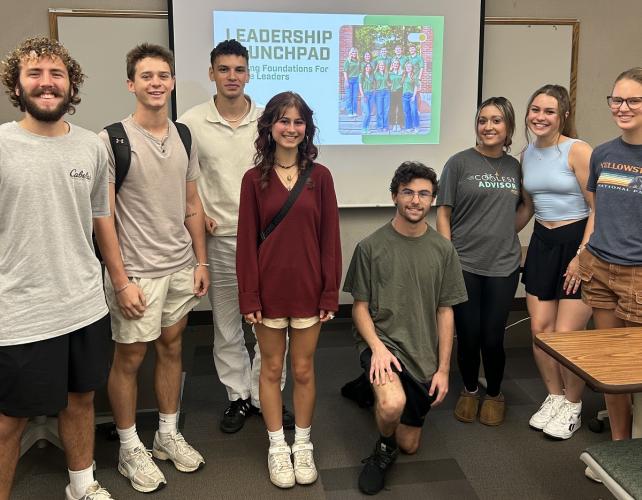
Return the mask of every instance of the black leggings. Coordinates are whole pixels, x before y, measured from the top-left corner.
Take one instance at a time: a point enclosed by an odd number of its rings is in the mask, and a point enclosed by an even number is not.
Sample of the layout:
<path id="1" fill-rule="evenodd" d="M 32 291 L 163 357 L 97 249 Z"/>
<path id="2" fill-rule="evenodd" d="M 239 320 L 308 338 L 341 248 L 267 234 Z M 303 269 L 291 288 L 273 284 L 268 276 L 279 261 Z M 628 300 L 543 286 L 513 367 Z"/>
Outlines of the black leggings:
<path id="1" fill-rule="evenodd" d="M 469 301 L 453 306 L 458 345 L 457 359 L 460 372 L 467 391 L 473 391 L 477 388 L 480 362 L 480 349 L 487 381 L 487 395 L 496 396 L 500 393 L 505 364 L 504 340 L 505 326 L 518 283 L 519 269 L 507 277 L 487 277 L 463 271 Z"/>

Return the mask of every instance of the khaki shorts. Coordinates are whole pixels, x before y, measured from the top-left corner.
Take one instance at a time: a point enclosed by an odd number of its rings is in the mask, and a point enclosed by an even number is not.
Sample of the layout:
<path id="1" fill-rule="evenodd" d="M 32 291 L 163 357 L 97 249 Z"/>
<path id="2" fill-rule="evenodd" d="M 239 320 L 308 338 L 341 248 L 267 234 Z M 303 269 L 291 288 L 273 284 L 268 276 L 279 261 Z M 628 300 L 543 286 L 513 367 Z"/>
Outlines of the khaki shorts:
<path id="1" fill-rule="evenodd" d="M 275 329 L 284 329 L 289 326 L 295 329 L 303 329 L 311 327 L 320 321 L 320 316 L 312 316 L 314 317 L 300 318 L 290 318 L 286 317 L 278 318 L 263 318 L 262 323 L 264 326 Z"/>
<path id="2" fill-rule="evenodd" d="M 616 316 L 626 321 L 634 323 L 642 323 L 642 266 L 627 266 L 609 263 L 585 250 L 580 255 L 580 275 L 582 282 L 582 300 L 588 305 L 594 308 L 614 310 Z"/>
<path id="3" fill-rule="evenodd" d="M 127 319 L 123 316 L 118 304 L 111 281 L 106 273 L 105 284 L 106 300 L 111 314 L 112 338 L 115 342 L 126 344 L 138 342 L 148 342 L 156 340 L 161 335 L 161 328 L 172 326 L 185 316 L 200 301 L 194 294 L 194 266 L 189 266 L 181 270 L 167 276 L 156 278 L 131 278 L 131 281 L 137 285 L 145 295 L 147 307 L 142 318 L 131 320 Z"/>

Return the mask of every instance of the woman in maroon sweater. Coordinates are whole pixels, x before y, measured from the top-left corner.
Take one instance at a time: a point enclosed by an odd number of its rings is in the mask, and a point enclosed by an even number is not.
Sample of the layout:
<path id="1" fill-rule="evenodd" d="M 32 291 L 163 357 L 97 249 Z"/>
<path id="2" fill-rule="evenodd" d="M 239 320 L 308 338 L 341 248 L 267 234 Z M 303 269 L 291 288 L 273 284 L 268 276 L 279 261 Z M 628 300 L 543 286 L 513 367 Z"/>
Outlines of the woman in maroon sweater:
<path id="1" fill-rule="evenodd" d="M 271 482 L 283 488 L 315 482 L 317 475 L 310 439 L 310 429 L 315 401 L 314 355 L 322 323 L 333 318 L 338 308 L 338 294 L 341 277 L 341 254 L 337 203 L 331 174 L 327 168 L 314 162 L 319 152 L 313 142 L 316 129 L 312 117 L 313 112 L 298 94 L 285 92 L 272 97 L 258 123 L 255 166 L 246 173 L 242 182 L 238 225 L 237 264 L 240 309 L 246 321 L 254 326 L 262 358 L 260 377 L 260 402 L 269 437 L 268 465 Z M 282 424 L 282 404 L 280 382 L 288 328 L 290 335 L 290 354 L 294 384 L 295 440 L 291 450 L 285 441 Z M 286 201 L 299 176 L 308 169 L 312 169 L 303 189 L 283 220 L 257 248 L 258 234 L 267 227 Z"/>

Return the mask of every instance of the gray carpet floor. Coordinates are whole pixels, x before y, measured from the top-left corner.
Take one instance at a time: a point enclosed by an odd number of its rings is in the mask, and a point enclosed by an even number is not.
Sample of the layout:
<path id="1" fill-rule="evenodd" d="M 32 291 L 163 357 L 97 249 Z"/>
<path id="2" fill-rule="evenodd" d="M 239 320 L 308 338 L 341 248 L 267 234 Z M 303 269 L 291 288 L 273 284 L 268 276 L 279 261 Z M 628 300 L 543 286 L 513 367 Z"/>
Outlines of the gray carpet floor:
<path id="1" fill-rule="evenodd" d="M 461 385 L 453 354 L 450 391 L 445 403 L 428 414 L 419 452 L 412 456 L 400 456 L 387 477 L 387 487 L 378 498 L 413 499 L 613 499 L 607 489 L 585 478 L 579 455 L 589 445 L 609 439 L 608 429 L 600 435 L 588 430 L 588 422 L 604 404 L 602 396 L 587 389 L 584 396 L 583 425 L 569 441 L 554 441 L 528 428 L 527 421 L 546 395 L 533 361 L 530 345 L 529 322 L 525 321 L 509 329 L 506 336 L 507 358 L 506 374 L 503 389 L 508 407 L 505 424 L 492 428 L 477 423 L 463 424 L 454 419 L 453 410 Z M 219 431 L 218 422 L 227 402 L 226 394 L 215 373 L 211 355 L 211 325 L 189 326 L 184 337 L 184 365 L 186 373 L 181 422 L 183 434 L 203 455 L 207 462 L 205 468 L 193 474 L 180 473 L 167 463 L 159 463 L 168 481 L 167 487 L 151 495 L 158 499 L 342 499 L 363 498 L 356 485 L 362 459 L 369 455 L 377 437 L 372 413 L 339 395 L 341 386 L 361 373 L 352 341 L 350 320 L 337 318 L 323 330 L 316 358 L 318 395 L 312 434 L 320 477 L 314 485 L 282 491 L 270 484 L 266 466 L 267 438 L 262 420 L 253 415 L 238 434 L 228 435 Z M 18 466 L 12 498 L 19 499 L 63 498 L 67 477 L 63 452 L 53 446 L 35 447 L 22 456 Z M 143 498 L 144 494 L 135 492 L 116 470 L 118 443 L 98 431 L 96 441 L 97 478 L 118 499 Z M 155 412 L 140 413 L 137 424 L 141 438 L 150 447 L 157 422 Z M 291 409 L 291 386 L 289 382 L 283 396 Z M 509 324 L 525 317 L 524 312 L 513 312 Z M 104 406 L 104 395 L 98 395 L 97 407 Z M 252 351 L 254 338 L 247 334 L 248 347 Z"/>

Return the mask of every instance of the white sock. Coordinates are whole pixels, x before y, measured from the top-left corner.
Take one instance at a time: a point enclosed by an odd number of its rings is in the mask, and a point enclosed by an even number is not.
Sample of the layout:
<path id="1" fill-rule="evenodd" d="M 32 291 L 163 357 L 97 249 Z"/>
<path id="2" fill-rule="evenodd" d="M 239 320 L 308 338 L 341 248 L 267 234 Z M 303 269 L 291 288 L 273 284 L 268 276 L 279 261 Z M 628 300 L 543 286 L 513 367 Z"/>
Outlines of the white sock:
<path id="1" fill-rule="evenodd" d="M 126 429 L 116 429 L 119 437 L 120 443 L 121 448 L 125 450 L 130 450 L 135 448 L 139 445 L 143 445 L 139 438 L 136 431 L 136 425 Z"/>
<path id="2" fill-rule="evenodd" d="M 82 498 L 85 494 L 87 489 L 94 481 L 93 463 L 88 468 L 78 471 L 73 471 L 68 469 L 68 471 L 70 482 L 71 493 L 76 498 Z"/>
<path id="3" fill-rule="evenodd" d="M 286 445 L 284 433 L 282 426 L 279 430 L 272 432 L 268 430 L 268 435 L 269 439 L 270 447 Z"/>
<path id="4" fill-rule="evenodd" d="M 306 444 L 310 442 L 311 426 L 305 428 L 301 428 L 295 425 L 295 444 Z"/>
<path id="5" fill-rule="evenodd" d="M 176 434 L 177 430 L 177 419 L 178 413 L 166 414 L 159 412 L 159 433 L 164 434 Z"/>

